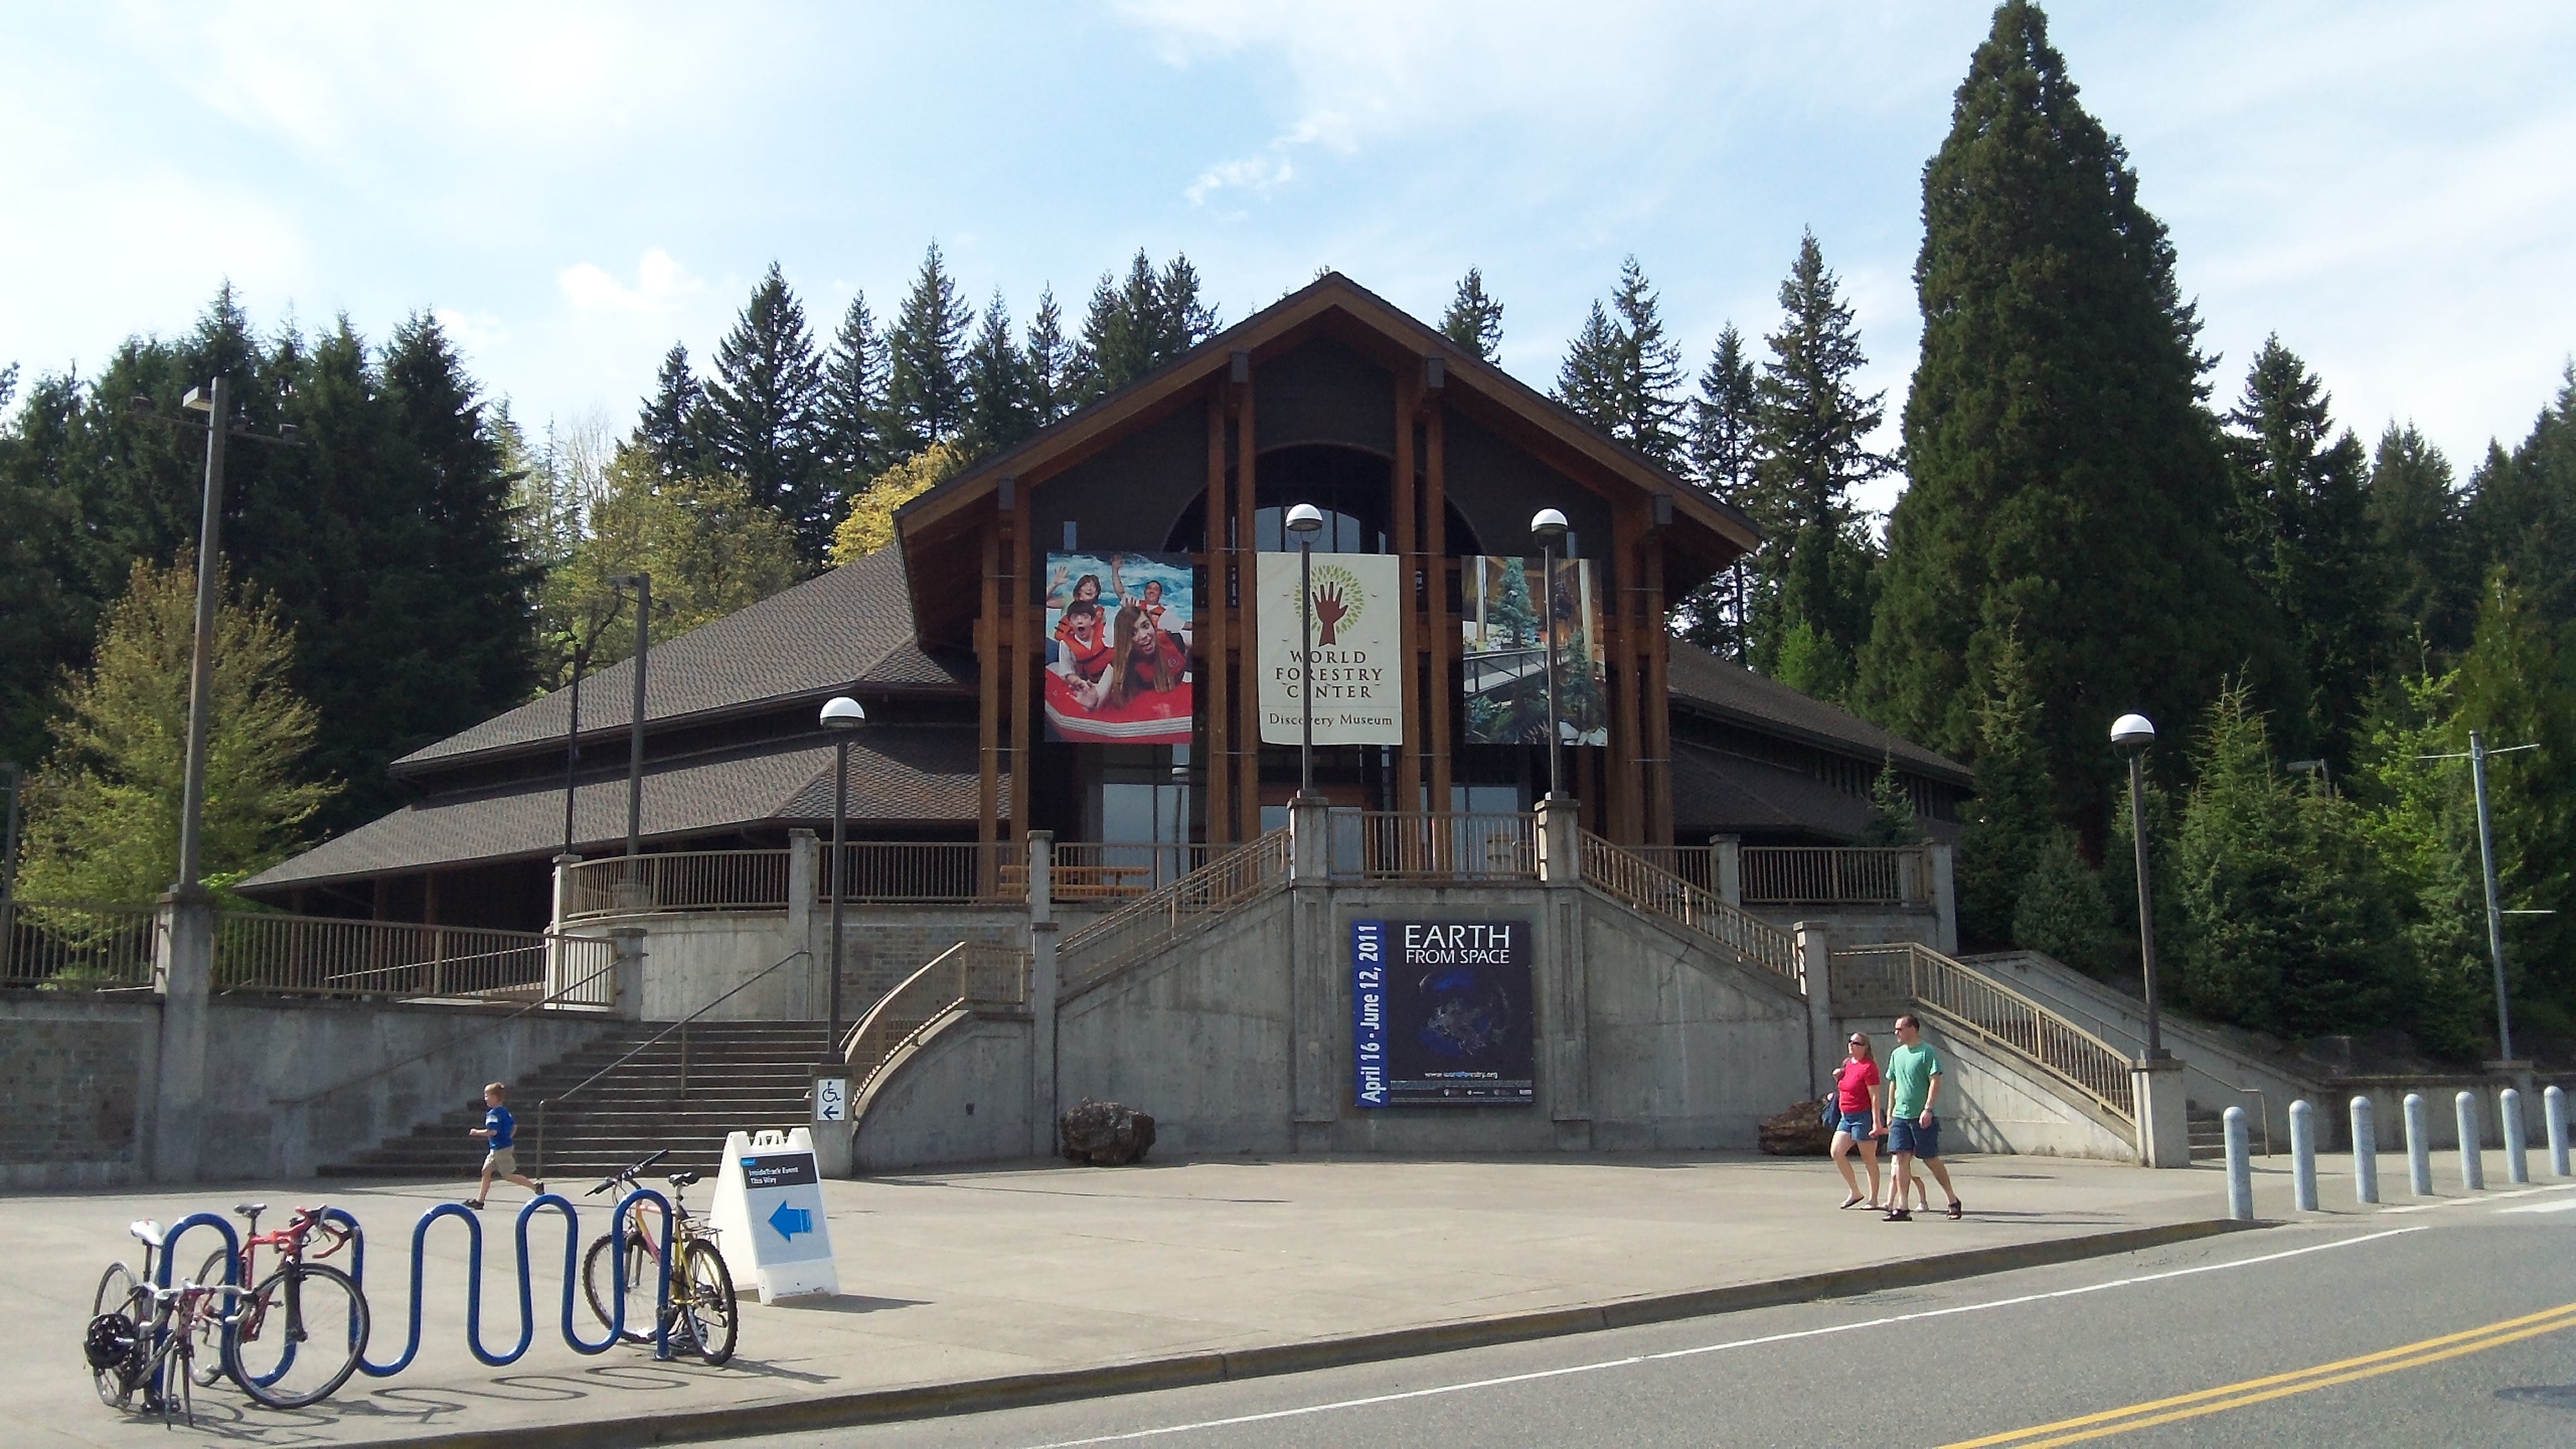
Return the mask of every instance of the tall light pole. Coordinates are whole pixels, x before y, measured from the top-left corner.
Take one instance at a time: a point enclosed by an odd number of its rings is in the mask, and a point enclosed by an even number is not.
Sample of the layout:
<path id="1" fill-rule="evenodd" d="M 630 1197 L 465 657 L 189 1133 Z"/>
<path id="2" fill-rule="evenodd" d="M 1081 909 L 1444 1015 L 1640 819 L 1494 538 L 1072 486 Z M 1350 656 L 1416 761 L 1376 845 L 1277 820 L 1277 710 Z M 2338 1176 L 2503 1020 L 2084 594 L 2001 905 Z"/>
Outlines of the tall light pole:
<path id="1" fill-rule="evenodd" d="M 214 619 L 219 560 L 225 441 L 229 432 L 230 396 L 227 379 L 218 373 L 204 388 L 191 388 L 182 406 L 207 414 L 207 446 L 199 543 L 188 717 L 183 774 L 183 792 L 177 893 L 186 894 L 199 890 L 202 871 L 202 820 L 210 710 Z"/>
<path id="2" fill-rule="evenodd" d="M 1187 806 L 1186 794 L 1189 777 L 1189 766 L 1186 761 L 1176 759 L 1169 769 L 1175 797 L 1174 832 L 1175 868 L 1173 878 L 1176 881 L 1188 873 Z"/>
<path id="3" fill-rule="evenodd" d="M 840 1062 L 840 1021 L 842 1013 L 842 971 L 844 940 L 844 897 L 845 851 L 848 809 L 847 764 L 854 733 L 866 722 L 864 707 L 848 696 L 836 696 L 823 705 L 820 718 L 823 729 L 833 734 L 836 747 L 831 855 L 829 860 L 830 962 L 827 990 L 827 1027 L 824 1053 L 828 1062 Z"/>
<path id="4" fill-rule="evenodd" d="M 1529 526 L 1542 545 L 1542 591 L 1538 603 L 1546 662 L 1548 798 L 1562 801 L 1560 701 L 1553 612 L 1556 550 L 1569 531 L 1568 519 L 1559 509 L 1546 508 L 1534 515 Z"/>
<path id="5" fill-rule="evenodd" d="M 2121 716 L 2112 726 L 2111 742 L 2128 756 L 2135 864 L 2137 882 L 2146 1023 L 2146 1058 L 2163 1060 L 2168 1054 L 2162 1045 L 2147 827 L 2144 816 L 2143 757 L 2155 737 L 2154 727 L 2145 716 L 2133 713 Z"/>
<path id="6" fill-rule="evenodd" d="M 627 878 L 631 883 L 639 878 L 635 863 L 640 854 L 641 784 L 644 758 L 650 607 L 650 575 L 645 571 L 614 575 L 606 581 L 613 587 L 630 587 L 635 589 L 638 608 L 635 639 L 626 843 Z"/>
<path id="7" fill-rule="evenodd" d="M 2491 960 L 2495 988 L 2499 1038 L 2499 1060 L 2512 1061 L 2512 1054 L 2499 888 L 2493 850 L 2487 771 L 2488 754 L 2481 731 L 2473 730 L 2469 734 L 2471 768 L 2478 829 Z"/>
<path id="8" fill-rule="evenodd" d="M 599 635 L 623 605 L 623 589 L 616 591 L 610 610 L 594 624 L 589 639 L 572 636 L 571 670 L 565 768 L 563 850 L 557 861 L 564 864 L 572 863 L 575 846 L 575 794 L 580 751 L 581 685 L 586 664 L 598 641 Z"/>
<path id="9" fill-rule="evenodd" d="M 1298 537 L 1301 559 L 1301 595 L 1300 599 L 1301 649 L 1300 663 L 1302 736 L 1300 798 L 1310 798 L 1314 792 L 1313 767 L 1313 631 L 1312 548 L 1315 535 L 1323 528 L 1323 515 L 1313 504 L 1301 503 L 1291 508 L 1286 517 L 1286 528 Z"/>

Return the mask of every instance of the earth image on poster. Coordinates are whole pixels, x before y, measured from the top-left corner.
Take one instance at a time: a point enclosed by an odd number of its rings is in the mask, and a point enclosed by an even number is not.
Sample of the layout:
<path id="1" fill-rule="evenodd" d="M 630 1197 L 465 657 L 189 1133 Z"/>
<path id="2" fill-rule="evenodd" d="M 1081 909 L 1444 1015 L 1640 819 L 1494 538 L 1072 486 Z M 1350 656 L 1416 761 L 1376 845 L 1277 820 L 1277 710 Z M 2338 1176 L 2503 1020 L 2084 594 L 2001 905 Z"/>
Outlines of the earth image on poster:
<path id="1" fill-rule="evenodd" d="M 1443 1058 L 1462 1061 L 1483 1058 L 1502 1046 L 1510 1030 L 1512 1016 L 1510 996 L 1499 983 L 1483 972 L 1465 968 L 1449 968 L 1424 975 L 1417 984 L 1417 998 L 1426 1010 L 1417 1034 L 1422 1046 Z"/>

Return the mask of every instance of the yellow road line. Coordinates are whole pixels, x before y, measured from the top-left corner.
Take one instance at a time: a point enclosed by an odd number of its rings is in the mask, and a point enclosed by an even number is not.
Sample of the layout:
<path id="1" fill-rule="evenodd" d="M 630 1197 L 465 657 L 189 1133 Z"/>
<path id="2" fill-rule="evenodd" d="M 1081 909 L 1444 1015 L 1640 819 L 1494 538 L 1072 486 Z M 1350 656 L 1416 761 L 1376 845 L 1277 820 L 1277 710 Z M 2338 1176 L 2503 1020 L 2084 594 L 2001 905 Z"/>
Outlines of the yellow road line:
<path id="1" fill-rule="evenodd" d="M 2540 1335 L 2576 1327 L 2576 1302 L 2548 1310 L 2335 1362 L 1955 1443 L 1944 1449 L 1987 1449 L 2010 1444 L 2017 1449 L 2045 1449 L 2243 1406 L 2452 1358 Z"/>

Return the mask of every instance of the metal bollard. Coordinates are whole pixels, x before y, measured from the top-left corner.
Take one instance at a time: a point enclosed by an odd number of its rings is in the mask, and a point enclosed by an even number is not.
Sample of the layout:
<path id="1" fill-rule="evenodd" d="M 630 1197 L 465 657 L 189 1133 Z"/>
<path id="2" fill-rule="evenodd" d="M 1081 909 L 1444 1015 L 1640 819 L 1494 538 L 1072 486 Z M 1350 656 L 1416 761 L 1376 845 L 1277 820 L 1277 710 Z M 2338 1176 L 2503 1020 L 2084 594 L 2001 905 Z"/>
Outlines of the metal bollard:
<path id="1" fill-rule="evenodd" d="M 2523 1120 L 2521 1095 L 2517 1089 L 2507 1087 L 2499 1092 L 2499 1120 L 2505 1153 L 2509 1183 L 2519 1185 L 2530 1182 Z"/>
<path id="2" fill-rule="evenodd" d="M 2430 1197 L 2434 1193 L 2428 1131 L 2425 1116 L 2425 1104 L 2420 1093 L 2407 1093 L 2402 1103 L 2409 1161 L 2410 1190 L 2415 1197 Z"/>
<path id="3" fill-rule="evenodd" d="M 2363 1205 L 2377 1205 L 2380 1201 L 2376 1160 L 2377 1152 L 2373 1102 L 2367 1095 L 2354 1095 L 2349 1104 L 2352 1148 L 2354 1156 L 2354 1176 L 2357 1201 Z"/>
<path id="4" fill-rule="evenodd" d="M 2241 1106 L 2229 1106 L 2223 1114 L 2226 1168 L 2228 1179 L 2228 1216 L 2234 1221 L 2250 1221 L 2254 1220 L 2253 1189 L 2246 1113 Z"/>
<path id="5" fill-rule="evenodd" d="M 2289 1109 L 2291 1149 L 2293 1158 L 2294 1204 L 2298 1211 L 2318 1211 L 2315 1153 L 2314 1111 L 2311 1104 L 2302 1099 L 2293 1101 Z"/>
<path id="6" fill-rule="evenodd" d="M 2561 1178 L 2570 1176 L 2570 1158 L 2567 1096 L 2563 1088 L 2553 1085 L 2544 1091 L 2544 1104 L 2552 1173 Z"/>
<path id="7" fill-rule="evenodd" d="M 2462 1090 L 2456 1094 L 2455 1105 L 2461 1163 L 2462 1186 L 2468 1191 L 2483 1191 L 2485 1187 L 2482 1156 L 2482 1133 L 2476 1096 L 2472 1091 Z"/>

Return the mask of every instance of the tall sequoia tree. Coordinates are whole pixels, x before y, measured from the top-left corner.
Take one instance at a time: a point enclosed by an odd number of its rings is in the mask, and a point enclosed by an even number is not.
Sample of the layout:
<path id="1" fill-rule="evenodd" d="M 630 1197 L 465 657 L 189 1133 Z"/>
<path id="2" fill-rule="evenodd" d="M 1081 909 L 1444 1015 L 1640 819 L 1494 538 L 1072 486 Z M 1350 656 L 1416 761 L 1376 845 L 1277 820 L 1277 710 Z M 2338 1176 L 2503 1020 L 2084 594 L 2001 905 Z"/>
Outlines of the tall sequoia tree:
<path id="1" fill-rule="evenodd" d="M 2185 729 L 2228 671 L 2252 664 L 2257 680 L 2277 677 L 2283 650 L 2215 528 L 2229 496 L 2224 454 L 2202 399 L 2195 309 L 2179 295 L 2167 231 L 2141 204 L 2124 148 L 2083 110 L 2037 7 L 2015 0 L 2001 6 L 1955 98 L 1953 129 L 1924 171 L 1925 238 L 1915 274 L 1925 326 L 1903 427 L 1911 485 L 1891 516 L 1883 582 L 1857 695 L 1874 719 L 1940 750 L 1974 755 L 1977 704 L 2003 638 L 2016 635 L 2027 652 L 2039 735 L 2067 824 L 2100 840 L 2115 771 L 2103 739 L 2111 718 L 2131 708 Z"/>
<path id="2" fill-rule="evenodd" d="M 2371 467 L 2366 513 L 2380 552 L 2390 570 L 2383 631 L 2391 657 L 2402 673 L 2419 673 L 2433 666 L 2429 654 L 2448 660 L 2467 648 L 2476 608 L 2477 579 L 2471 574 L 2461 506 L 2450 461 L 2410 423 L 2402 428 L 2392 423 L 2381 436 Z"/>
<path id="3" fill-rule="evenodd" d="M 800 304 L 774 261 L 717 351 L 717 377 L 708 390 L 715 467 L 741 478 L 754 502 L 775 509 L 796 535 L 799 552 L 811 567 L 821 565 L 840 503 L 827 493 L 826 471 L 818 465 L 816 409 L 824 393 L 824 373 Z"/>
<path id="4" fill-rule="evenodd" d="M 1747 355 L 1742 335 L 1731 321 L 1722 330 L 1689 407 L 1687 453 L 1692 472 L 1704 486 L 1719 497 L 1749 511 L 1753 492 L 1756 383 L 1754 364 Z M 1749 559 L 1739 558 L 1683 599 L 1674 609 L 1673 627 L 1684 638 L 1739 663 L 1749 663 L 1749 621 L 1753 580 Z"/>
<path id="5" fill-rule="evenodd" d="M 898 461 L 915 456 L 934 443 L 959 437 L 966 424 L 967 387 L 963 374 L 963 354 L 975 311 L 965 302 L 937 244 L 933 242 L 887 333 L 888 372 L 885 434 L 891 458 Z"/>

